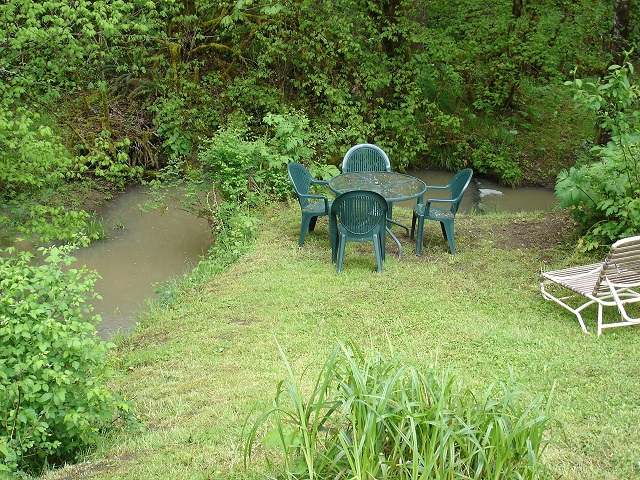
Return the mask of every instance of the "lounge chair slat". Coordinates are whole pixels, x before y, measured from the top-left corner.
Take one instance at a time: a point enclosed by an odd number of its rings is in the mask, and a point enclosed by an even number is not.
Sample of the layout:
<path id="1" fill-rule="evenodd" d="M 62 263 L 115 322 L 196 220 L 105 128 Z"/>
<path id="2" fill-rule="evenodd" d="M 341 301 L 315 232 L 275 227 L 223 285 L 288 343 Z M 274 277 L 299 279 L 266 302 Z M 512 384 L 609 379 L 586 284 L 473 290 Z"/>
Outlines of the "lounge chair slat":
<path id="1" fill-rule="evenodd" d="M 598 303 L 598 336 L 606 328 L 640 323 L 640 318 L 633 318 L 626 312 L 626 305 L 640 301 L 640 235 L 616 241 L 611 247 L 604 262 L 568 268 L 541 273 L 540 280 L 542 294 L 547 299 L 553 300 L 576 315 L 583 330 L 588 333 L 581 314 L 583 309 L 594 303 Z M 566 298 L 558 296 L 547 288 L 552 284 L 556 284 L 585 297 L 584 303 L 576 307 L 572 307 L 565 302 Z M 622 317 L 622 322 L 603 324 L 603 306 L 616 306 Z"/>

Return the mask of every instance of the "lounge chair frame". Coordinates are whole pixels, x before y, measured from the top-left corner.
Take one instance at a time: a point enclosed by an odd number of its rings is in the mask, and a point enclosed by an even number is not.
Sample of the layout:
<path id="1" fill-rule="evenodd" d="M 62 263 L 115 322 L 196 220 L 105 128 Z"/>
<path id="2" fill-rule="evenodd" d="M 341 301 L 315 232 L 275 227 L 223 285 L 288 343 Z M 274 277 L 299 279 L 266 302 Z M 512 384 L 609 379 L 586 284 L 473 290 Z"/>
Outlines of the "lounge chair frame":
<path id="1" fill-rule="evenodd" d="M 576 315 L 582 329 L 585 333 L 589 333 L 585 325 L 582 315 L 583 310 L 593 304 L 598 304 L 597 334 L 601 335 L 603 329 L 640 324 L 640 317 L 632 317 L 627 311 L 627 305 L 640 302 L 640 236 L 634 236 L 617 241 L 611 247 L 604 262 L 567 268 L 553 271 L 542 272 L 540 276 L 540 284 L 543 297 L 557 303 Z M 621 317 L 621 321 L 604 323 L 603 316 L 604 307 L 616 307 Z M 584 302 L 576 306 L 571 306 L 566 300 L 577 297 L 583 297 Z M 567 293 L 567 295 L 556 295 L 555 290 Z"/>

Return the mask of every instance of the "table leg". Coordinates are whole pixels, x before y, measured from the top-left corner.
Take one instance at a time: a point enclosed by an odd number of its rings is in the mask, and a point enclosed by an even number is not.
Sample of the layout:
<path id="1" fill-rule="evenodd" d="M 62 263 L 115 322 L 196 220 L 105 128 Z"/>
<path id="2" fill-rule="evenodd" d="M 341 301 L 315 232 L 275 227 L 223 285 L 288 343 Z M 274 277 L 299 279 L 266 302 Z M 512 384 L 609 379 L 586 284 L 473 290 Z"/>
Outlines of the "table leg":
<path id="1" fill-rule="evenodd" d="M 409 227 L 406 225 L 391 219 L 392 218 L 389 218 L 387 219 L 388 223 L 389 223 L 397 225 L 405 229 L 408 236 L 409 232 Z"/>
<path id="2" fill-rule="evenodd" d="M 392 238 L 398 246 L 398 256 L 400 257 L 402 253 L 402 247 L 399 240 L 392 231 L 390 225 L 392 224 L 397 225 L 405 229 L 408 236 L 409 234 L 409 227 L 406 225 L 392 219 L 392 202 L 388 201 L 388 211 L 387 224 L 386 228 L 387 232 Z M 417 198 L 417 203 L 423 203 L 423 195 Z"/>
<path id="3" fill-rule="evenodd" d="M 408 236 L 409 230 L 408 226 L 405 225 L 392 219 L 392 209 L 393 205 L 392 202 L 387 202 L 388 206 L 388 211 L 387 220 L 388 224 L 392 224 L 397 225 L 405 229 Z M 394 240 L 398 243 L 397 237 L 393 236 Z M 391 233 L 390 226 L 386 229 Z"/>
<path id="4" fill-rule="evenodd" d="M 398 257 L 401 257 L 402 253 L 402 247 L 399 240 L 398 239 L 387 225 L 386 230 L 389 235 L 390 235 L 397 245 L 398 247 Z"/>

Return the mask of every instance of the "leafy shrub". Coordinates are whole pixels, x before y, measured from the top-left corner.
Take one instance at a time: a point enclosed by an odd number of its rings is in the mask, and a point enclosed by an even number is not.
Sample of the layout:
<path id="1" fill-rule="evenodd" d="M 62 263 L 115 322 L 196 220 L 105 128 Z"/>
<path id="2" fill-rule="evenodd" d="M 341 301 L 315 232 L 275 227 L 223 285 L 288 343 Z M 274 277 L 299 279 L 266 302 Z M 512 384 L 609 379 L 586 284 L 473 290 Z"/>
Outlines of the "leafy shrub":
<path id="1" fill-rule="evenodd" d="M 266 198 L 273 186 L 270 166 L 278 166 L 275 159 L 271 157 L 264 139 L 251 139 L 246 130 L 235 128 L 228 128 L 220 131 L 213 138 L 206 142 L 206 146 L 199 157 L 203 175 L 210 179 L 224 199 L 242 201 L 254 205 L 258 204 L 261 198 Z"/>
<path id="2" fill-rule="evenodd" d="M 233 127 L 220 130 L 217 135 L 210 139 L 199 156 L 200 164 L 203 174 L 213 182 L 224 199 L 242 201 L 254 206 L 269 199 L 284 198 L 291 190 L 285 171 L 286 166 L 290 161 L 305 162 L 314 154 L 311 136 L 308 132 L 308 120 L 304 115 L 298 114 L 278 115 L 269 113 L 263 120 L 266 133 L 260 137 L 252 137 L 244 127 Z"/>
<path id="3" fill-rule="evenodd" d="M 640 86 L 631 64 L 627 62 L 624 66 L 612 65 L 608 75 L 596 83 L 578 79 L 566 83 L 576 88 L 575 98 L 579 105 L 591 109 L 598 115 L 600 131 L 611 138 L 605 145 L 597 145 L 591 149 L 592 159 L 582 164 L 561 172 L 556 185 L 556 193 L 562 203 L 579 222 L 583 230 L 582 247 L 588 251 L 603 245 L 608 245 L 621 238 L 637 234 L 640 229 Z"/>
<path id="4" fill-rule="evenodd" d="M 85 160 L 88 166 L 97 177 L 102 177 L 115 185 L 119 188 L 123 188 L 134 180 L 140 178 L 143 172 L 142 166 L 136 165 L 131 159 L 128 152 L 131 142 L 127 137 L 116 141 L 111 138 L 111 132 L 107 130 L 103 130 L 94 140 L 94 147 L 89 155 L 86 156 Z"/>
<path id="5" fill-rule="evenodd" d="M 83 232 L 85 241 L 97 238 L 88 228 L 91 217 L 87 212 L 71 210 L 58 202 L 47 201 L 45 193 L 61 187 L 64 183 L 78 177 L 81 169 L 77 164 L 77 160 L 64 146 L 61 138 L 54 133 L 50 127 L 43 125 L 40 116 L 32 112 L 26 112 L 10 119 L 0 111 L 0 208 L 3 218 L 1 224 L 5 234 L 26 234 L 37 241 L 48 242 L 54 240 L 77 241 Z"/>
<path id="6" fill-rule="evenodd" d="M 61 248 L 43 250 L 42 262 L 35 262 L 35 255 L 25 252 L 17 253 L 12 249 L 0 250 L 0 336 L 2 343 L 0 362 L 0 472 L 34 471 L 46 464 L 70 459 L 81 449 L 94 444 L 103 432 L 119 419 L 131 420 L 131 405 L 104 385 L 108 374 L 107 355 L 112 345 L 104 342 L 97 335 L 95 328 L 98 317 L 89 317 L 92 307 L 87 301 L 98 296 L 92 291 L 96 273 L 69 267 L 74 259 Z"/>
<path id="7" fill-rule="evenodd" d="M 205 143 L 196 163 L 175 157 L 151 184 L 151 200 L 146 204 L 146 208 L 168 208 L 169 203 L 208 221 L 219 245 L 227 253 L 238 250 L 252 235 L 257 219 L 250 212 L 251 208 L 276 199 L 281 199 L 291 194 L 292 190 L 286 172 L 286 165 L 292 161 L 307 163 L 314 174 L 321 176 L 336 175 L 336 166 L 322 166 L 309 161 L 314 152 L 312 135 L 308 131 L 308 121 L 303 114 L 268 114 L 263 121 L 264 134 L 260 137 L 251 136 L 246 127 L 229 127 L 221 130 Z"/>
<path id="8" fill-rule="evenodd" d="M 94 215 L 82 210 L 76 210 L 61 202 L 62 194 L 56 193 L 57 198 L 45 200 L 37 194 L 31 196 L 27 195 L 21 195 L 16 198 L 6 201 L 0 208 L 0 232 L 7 237 L 7 243 L 11 243 L 11 238 L 24 235 L 34 243 L 50 243 L 54 241 L 81 245 L 86 246 L 92 241 L 104 238 L 104 224 Z M 52 204 L 41 204 L 49 200 Z"/>
<path id="9" fill-rule="evenodd" d="M 489 174 L 498 176 L 503 183 L 512 186 L 517 186 L 522 177 L 522 172 L 518 164 L 513 158 L 513 153 L 509 146 L 504 144 L 500 144 L 496 145 L 487 140 L 483 140 L 471 154 L 471 165 L 477 172 Z"/>
<path id="10" fill-rule="evenodd" d="M 549 414 L 549 402 L 544 403 L 540 397 L 525 405 L 513 381 L 493 385 L 482 395 L 478 396 L 458 385 L 454 377 L 448 373 L 438 374 L 433 369 L 424 371 L 397 356 L 387 359 L 378 354 L 369 358 L 351 344 L 336 347 L 322 369 L 309 396 L 305 398 L 286 359 L 288 378 L 278 384 L 272 407 L 259 416 L 248 433 L 245 445 L 245 465 L 249 462 L 259 432 L 267 431 L 264 440 L 268 447 L 278 447 L 283 456 L 272 460 L 273 469 L 283 469 L 288 478 L 357 478 L 412 479 L 416 478 L 521 479 L 537 479 L 543 471 L 540 458 L 546 446 L 545 429 L 552 419 Z"/>
<path id="11" fill-rule="evenodd" d="M 188 99 L 201 108 L 197 109 L 187 103 L 187 98 L 183 96 L 171 95 L 158 99 L 151 109 L 154 114 L 154 121 L 158 126 L 155 134 L 162 140 L 162 148 L 165 155 L 169 158 L 175 158 L 181 156 L 188 156 L 192 151 L 194 144 L 194 135 L 188 132 L 197 132 L 203 129 L 197 124 L 199 119 L 206 116 L 207 104 L 201 106 L 195 99 Z"/>
<path id="12" fill-rule="evenodd" d="M 49 127 L 37 124 L 38 116 L 33 114 L 27 114 L 10 118 L 0 112 L 0 188 L 3 196 L 8 197 L 14 196 L 20 193 L 29 192 L 60 183 L 72 175 L 74 166 L 72 157 L 62 144 L 61 139 L 56 136 Z"/>
<path id="13" fill-rule="evenodd" d="M 90 226 L 94 218 L 85 211 L 70 210 L 62 206 L 52 206 L 35 203 L 26 199 L 21 201 L 11 202 L 14 207 L 13 214 L 18 214 L 19 222 L 15 230 L 41 242 L 50 242 L 54 240 L 63 241 L 88 245 L 90 241 L 99 239 L 102 235 L 101 231 L 92 230 Z"/>

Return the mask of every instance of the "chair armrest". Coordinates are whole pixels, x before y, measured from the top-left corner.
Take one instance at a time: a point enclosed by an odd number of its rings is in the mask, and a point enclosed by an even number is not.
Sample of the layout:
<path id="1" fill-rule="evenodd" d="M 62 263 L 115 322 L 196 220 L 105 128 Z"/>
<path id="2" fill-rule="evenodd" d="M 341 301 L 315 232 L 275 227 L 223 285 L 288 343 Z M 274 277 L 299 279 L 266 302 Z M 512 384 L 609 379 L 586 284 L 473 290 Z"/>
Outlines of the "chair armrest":
<path id="1" fill-rule="evenodd" d="M 640 296 L 637 291 L 632 289 L 640 286 L 639 282 L 627 284 L 617 284 L 609 281 L 609 280 L 606 276 L 604 280 L 608 287 L 612 296 L 621 315 L 625 321 L 635 324 L 640 323 L 640 317 L 632 317 L 626 309 L 626 304 L 631 303 L 636 303 L 640 302 Z"/>
<path id="2" fill-rule="evenodd" d="M 323 200 L 325 205 L 325 208 L 327 212 L 329 211 L 328 198 L 326 195 L 316 194 L 299 194 L 299 197 L 308 199 L 317 200 Z"/>
<path id="3" fill-rule="evenodd" d="M 458 200 L 456 199 L 436 198 L 430 198 L 423 202 L 427 204 L 436 203 L 454 203 Z"/>
<path id="4" fill-rule="evenodd" d="M 326 195 L 318 194 L 299 194 L 299 196 L 303 198 L 320 200 L 323 199 L 327 199 L 327 197 Z"/>
<path id="5" fill-rule="evenodd" d="M 319 179 L 313 179 L 312 177 L 311 181 L 311 185 L 315 187 L 326 187 L 330 189 L 328 181 Z M 314 188 L 314 191 L 325 191 L 325 189 L 323 188 Z"/>
<path id="6" fill-rule="evenodd" d="M 430 186 L 428 184 L 425 191 L 432 190 L 441 190 L 450 189 L 450 185 L 438 186 Z"/>
<path id="7" fill-rule="evenodd" d="M 455 203 L 460 201 L 463 196 L 465 192 L 465 190 L 463 190 L 457 197 L 449 199 L 433 198 L 427 199 L 426 203 L 436 202 L 445 203 Z M 448 187 L 444 187 L 441 189 L 447 189 L 450 187 L 446 186 Z"/>
<path id="8" fill-rule="evenodd" d="M 430 198 L 428 199 L 421 204 L 424 205 L 424 215 L 429 215 L 430 213 L 431 204 L 434 203 L 455 204 L 460 200 L 458 199 L 436 198 L 435 198 Z M 418 201 L 417 205 L 421 205 L 420 201 L 419 203 Z"/>

